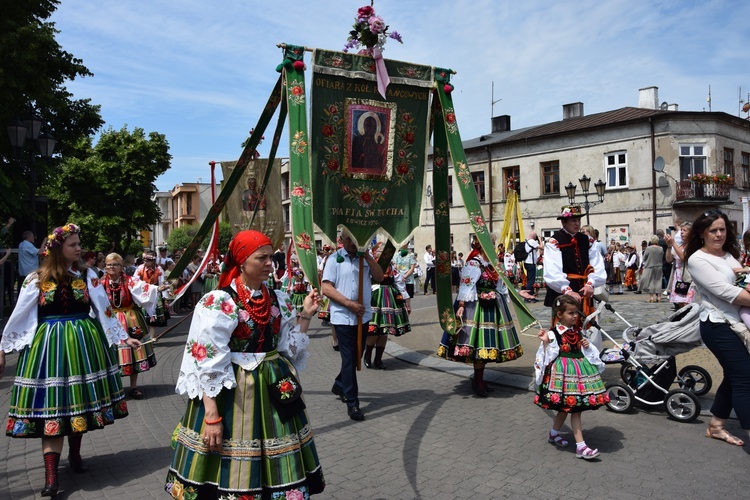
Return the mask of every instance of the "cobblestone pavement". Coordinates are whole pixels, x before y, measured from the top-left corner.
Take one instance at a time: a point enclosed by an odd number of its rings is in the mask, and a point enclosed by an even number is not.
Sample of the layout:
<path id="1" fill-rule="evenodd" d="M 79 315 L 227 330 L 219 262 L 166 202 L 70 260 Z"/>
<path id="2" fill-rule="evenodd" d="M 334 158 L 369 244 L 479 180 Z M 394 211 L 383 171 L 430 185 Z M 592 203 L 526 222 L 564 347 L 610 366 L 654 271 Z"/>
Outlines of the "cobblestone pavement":
<path id="1" fill-rule="evenodd" d="M 584 413 L 583 424 L 586 443 L 601 450 L 601 459 L 589 462 L 576 459 L 573 446 L 561 450 L 545 441 L 553 415 L 533 405 L 528 388 L 537 341 L 532 330 L 523 335 L 524 357 L 487 370 L 487 378 L 495 382 L 496 391 L 485 399 L 474 397 L 469 384 L 470 367 L 437 358 L 434 354 L 440 335 L 436 320 L 434 296 L 413 298 L 413 332 L 389 342 L 384 360 L 388 370 L 366 370 L 359 373 L 360 399 L 368 420 L 356 423 L 347 417 L 344 405 L 328 391 L 341 361 L 330 345 L 330 329 L 313 320 L 310 366 L 300 374 L 318 450 L 327 480 L 326 492 L 314 498 L 329 499 L 580 498 L 745 498 L 750 485 L 748 466 L 750 446 L 735 447 L 703 437 L 708 417 L 702 416 L 690 425 L 669 420 L 664 411 L 638 409 L 630 414 L 615 414 L 604 409 Z M 188 325 L 187 321 L 157 344 L 158 366 L 138 379 L 147 398 L 129 402 L 130 417 L 84 437 L 83 454 L 91 468 L 87 474 L 74 474 L 63 457 L 60 469 L 61 499 L 135 499 L 168 498 L 162 488 L 171 456 L 170 435 L 185 408 L 186 400 L 173 392 Z M 39 440 L 0 438 L 0 499 L 37 499 L 44 477 Z M 639 295 L 614 296 L 613 305 L 627 320 L 649 325 L 669 315 L 669 304 L 649 304 Z M 697 349 L 679 358 L 677 365 L 698 364 L 709 370 L 717 385 L 722 377 L 709 351 Z M 0 414 L 6 415 L 17 355 L 9 355 L 7 376 L 0 381 Z M 620 332 L 624 325 L 611 315 L 601 321 L 607 331 Z M 532 304 L 532 311 L 546 323 L 550 314 L 541 304 Z M 617 366 L 605 373 L 606 379 L 619 379 Z M 736 419 L 728 421 L 730 431 L 741 435 Z M 710 404 L 711 393 L 702 402 L 705 410 Z"/>

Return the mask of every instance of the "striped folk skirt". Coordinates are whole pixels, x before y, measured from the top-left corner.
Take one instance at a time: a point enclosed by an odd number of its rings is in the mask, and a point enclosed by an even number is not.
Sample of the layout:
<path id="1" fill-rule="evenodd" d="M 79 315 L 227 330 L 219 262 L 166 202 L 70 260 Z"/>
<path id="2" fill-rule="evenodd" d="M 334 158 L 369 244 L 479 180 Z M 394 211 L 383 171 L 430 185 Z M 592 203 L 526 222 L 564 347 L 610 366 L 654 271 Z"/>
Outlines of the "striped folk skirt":
<path id="1" fill-rule="evenodd" d="M 396 336 L 400 336 L 412 330 L 411 329 L 409 319 L 403 299 L 400 299 L 401 295 L 395 287 L 387 285 L 381 285 L 372 294 L 371 306 L 372 314 L 372 318 L 369 324 L 369 328 L 368 335 L 383 335 L 388 334 Z"/>
<path id="2" fill-rule="evenodd" d="M 454 336 L 445 331 L 436 354 L 449 360 L 468 363 L 481 362 L 491 362 L 500 363 L 514 360 L 523 355 L 523 350 L 506 302 L 500 297 L 495 300 L 466 302 L 464 308 L 463 325 Z"/>
<path id="3" fill-rule="evenodd" d="M 543 380 L 534 399 L 534 403 L 543 408 L 572 413 L 596 409 L 610 401 L 605 386 L 597 368 L 593 365 L 579 352 L 569 354 L 562 353 L 546 368 Z"/>
<path id="4" fill-rule="evenodd" d="M 147 371 L 152 367 L 156 366 L 157 362 L 153 347 L 153 343 L 147 343 L 137 348 L 132 348 L 123 342 L 118 346 L 118 363 L 120 367 L 120 372 L 122 376 L 126 376 Z M 113 312 L 131 337 L 140 341 L 148 331 L 148 327 L 144 316 L 138 307 L 132 306 L 129 308 L 113 308 Z"/>
<path id="5" fill-rule="evenodd" d="M 234 389 L 222 389 L 216 399 L 218 410 L 223 419 L 223 446 L 220 452 L 209 451 L 202 440 L 205 412 L 201 397 L 189 400 L 185 415 L 175 430 L 173 441 L 175 449 L 165 488 L 174 498 L 212 498 L 225 499 L 243 497 L 255 500 L 270 498 L 307 498 L 311 495 L 323 491 L 325 484 L 313 439 L 313 433 L 305 409 L 283 422 L 271 398 L 268 385 L 296 373 L 288 361 L 273 352 L 254 370 L 248 371 L 232 364 L 237 384 Z"/>
<path id="6" fill-rule="evenodd" d="M 41 317 L 33 342 L 20 352 L 14 385 L 11 394 L 9 414 L 6 430 L 8 436 L 22 438 L 58 437 L 83 433 L 102 428 L 128 415 L 127 407 L 115 355 L 100 325 L 87 314 Z"/>

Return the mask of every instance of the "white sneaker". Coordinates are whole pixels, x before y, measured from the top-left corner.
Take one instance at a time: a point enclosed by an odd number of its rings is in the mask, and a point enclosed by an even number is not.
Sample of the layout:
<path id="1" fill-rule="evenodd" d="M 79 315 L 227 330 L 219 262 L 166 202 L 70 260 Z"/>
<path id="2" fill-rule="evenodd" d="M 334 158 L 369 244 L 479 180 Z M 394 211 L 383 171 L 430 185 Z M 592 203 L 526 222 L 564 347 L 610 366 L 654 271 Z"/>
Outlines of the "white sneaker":
<path id="1" fill-rule="evenodd" d="M 666 290 L 665 289 L 662 293 L 662 295 L 666 296 L 668 295 L 668 291 Z"/>

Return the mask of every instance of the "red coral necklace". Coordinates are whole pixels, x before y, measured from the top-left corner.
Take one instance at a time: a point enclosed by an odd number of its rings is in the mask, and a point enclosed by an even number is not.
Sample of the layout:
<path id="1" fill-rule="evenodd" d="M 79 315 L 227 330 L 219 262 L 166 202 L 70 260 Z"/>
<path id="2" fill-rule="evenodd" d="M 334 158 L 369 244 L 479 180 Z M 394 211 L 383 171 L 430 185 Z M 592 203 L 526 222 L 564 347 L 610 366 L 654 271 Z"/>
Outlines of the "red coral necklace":
<path id="1" fill-rule="evenodd" d="M 270 295 L 266 287 L 261 284 L 261 297 L 257 299 L 253 298 L 239 276 L 235 282 L 238 297 L 243 307 L 253 321 L 259 326 L 263 327 L 269 324 L 271 314 L 270 299 Z"/>

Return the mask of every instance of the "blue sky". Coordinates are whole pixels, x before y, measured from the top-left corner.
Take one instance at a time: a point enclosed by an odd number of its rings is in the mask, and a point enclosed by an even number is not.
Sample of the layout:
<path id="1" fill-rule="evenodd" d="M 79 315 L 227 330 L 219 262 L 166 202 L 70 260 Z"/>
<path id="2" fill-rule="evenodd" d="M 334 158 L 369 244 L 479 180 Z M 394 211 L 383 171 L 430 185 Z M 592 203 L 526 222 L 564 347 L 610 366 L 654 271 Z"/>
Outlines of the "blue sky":
<path id="1" fill-rule="evenodd" d="M 750 85 L 748 62 L 750 1 L 634 0 L 582 1 L 502 0 L 376 0 L 374 7 L 391 27 L 403 35 L 404 45 L 388 40 L 385 57 L 454 69 L 454 98 L 462 139 L 470 139 L 490 131 L 492 81 L 496 100 L 494 115 L 509 114 L 514 129 L 561 120 L 563 103 L 583 102 L 586 115 L 638 104 L 638 88 L 659 86 L 659 100 L 678 104 L 680 110 L 708 110 L 708 90 L 711 85 L 712 110 L 737 115 L 740 96 L 747 102 Z M 313 2 L 131 0 L 127 2 L 63 0 L 53 16 L 61 46 L 83 61 L 95 76 L 70 82 L 68 88 L 79 98 L 87 97 L 101 106 L 106 128 L 137 127 L 167 135 L 173 157 L 171 169 L 156 181 L 161 191 L 183 182 L 208 181 L 208 161 L 237 160 L 248 132 L 255 124 L 278 76 L 274 69 L 283 57 L 277 43 L 342 50 L 358 7 L 370 3 L 363 0 L 317 0 Z M 268 154 L 270 140 L 259 147 L 262 157 Z M 280 155 L 287 156 L 287 137 L 283 138 Z"/>

